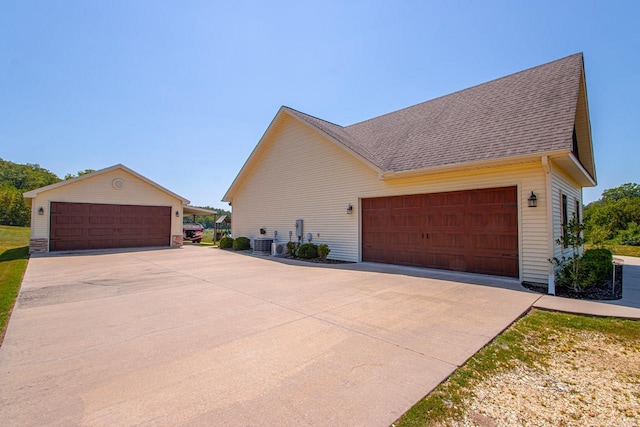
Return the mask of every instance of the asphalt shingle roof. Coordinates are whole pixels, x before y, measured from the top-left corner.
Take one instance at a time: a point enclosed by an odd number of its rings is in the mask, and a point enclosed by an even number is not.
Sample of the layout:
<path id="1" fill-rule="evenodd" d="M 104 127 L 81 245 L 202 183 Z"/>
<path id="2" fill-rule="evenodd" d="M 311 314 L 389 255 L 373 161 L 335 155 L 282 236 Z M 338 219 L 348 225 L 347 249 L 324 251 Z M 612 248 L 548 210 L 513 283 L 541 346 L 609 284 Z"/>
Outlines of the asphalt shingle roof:
<path id="1" fill-rule="evenodd" d="M 289 113 L 316 127 L 385 171 L 408 171 L 561 150 L 570 150 L 583 62 L 582 53 L 574 55 L 463 90 L 359 123 L 343 127 L 288 108 Z"/>

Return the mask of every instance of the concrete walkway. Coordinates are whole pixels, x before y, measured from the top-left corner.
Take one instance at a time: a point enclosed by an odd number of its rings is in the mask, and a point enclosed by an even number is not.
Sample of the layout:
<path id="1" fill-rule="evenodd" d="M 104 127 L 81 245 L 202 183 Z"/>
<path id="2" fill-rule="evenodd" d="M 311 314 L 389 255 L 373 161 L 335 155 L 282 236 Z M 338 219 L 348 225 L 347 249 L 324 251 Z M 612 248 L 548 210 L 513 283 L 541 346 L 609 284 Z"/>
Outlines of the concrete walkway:
<path id="1" fill-rule="evenodd" d="M 615 256 L 616 259 L 620 259 L 624 262 L 623 275 L 623 296 L 620 300 L 586 301 L 548 295 L 542 295 L 533 303 L 533 307 L 548 310 L 605 317 L 615 317 L 631 319 L 640 319 L 640 257 Z M 433 279 L 450 280 L 464 283 L 477 284 L 524 292 L 530 292 L 517 281 L 513 279 L 429 269 L 407 267 L 373 263 L 359 263 L 330 266 L 332 268 L 406 275 Z M 279 261 L 284 263 L 302 265 L 306 262 L 285 259 Z"/>
<path id="2" fill-rule="evenodd" d="M 584 301 L 547 295 L 542 297 L 534 303 L 533 307 L 544 309 L 597 316 L 616 317 L 632 319 L 640 319 L 640 258 L 620 256 L 614 256 L 624 261 L 623 274 L 623 294 L 622 299 L 618 300 L 593 302 L 595 301 Z"/>

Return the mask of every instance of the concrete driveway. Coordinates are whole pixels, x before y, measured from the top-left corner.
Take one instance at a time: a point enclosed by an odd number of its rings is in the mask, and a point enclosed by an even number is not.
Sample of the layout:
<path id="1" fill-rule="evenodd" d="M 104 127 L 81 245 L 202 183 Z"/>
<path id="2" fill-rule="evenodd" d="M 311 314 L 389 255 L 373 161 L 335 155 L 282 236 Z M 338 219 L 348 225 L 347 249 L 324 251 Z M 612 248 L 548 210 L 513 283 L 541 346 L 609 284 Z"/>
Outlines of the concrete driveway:
<path id="1" fill-rule="evenodd" d="M 4 343 L 0 349 L 0 417 L 3 425 L 350 425 L 387 426 L 531 306 L 540 295 L 526 292 L 513 280 L 361 264 L 327 268 L 311 264 L 285 263 L 207 248 L 189 246 L 179 249 L 113 253 L 61 255 L 31 259 Z"/>

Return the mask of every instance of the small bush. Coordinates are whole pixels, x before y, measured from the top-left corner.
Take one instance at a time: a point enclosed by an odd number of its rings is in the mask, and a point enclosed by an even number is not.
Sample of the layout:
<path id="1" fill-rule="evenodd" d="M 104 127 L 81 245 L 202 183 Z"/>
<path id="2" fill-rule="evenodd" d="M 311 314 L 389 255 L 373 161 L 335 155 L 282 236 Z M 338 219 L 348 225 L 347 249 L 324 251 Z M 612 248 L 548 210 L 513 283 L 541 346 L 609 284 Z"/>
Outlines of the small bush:
<path id="1" fill-rule="evenodd" d="M 326 260 L 327 257 L 330 252 L 330 249 L 328 245 L 326 244 L 319 244 L 317 250 L 318 254 L 322 260 Z"/>
<path id="2" fill-rule="evenodd" d="M 613 258 L 611 251 L 607 249 L 589 249 L 581 256 L 569 258 L 564 258 L 557 264 L 560 268 L 556 273 L 556 285 L 560 288 L 567 288 L 576 291 L 584 291 L 596 285 L 603 283 L 607 278 L 611 276 L 613 266 L 612 262 Z"/>
<path id="3" fill-rule="evenodd" d="M 245 237 L 238 237 L 233 243 L 233 249 L 237 251 L 246 250 L 252 249 L 251 248 L 250 243 L 250 239 Z"/>
<path id="4" fill-rule="evenodd" d="M 286 248 L 287 246 L 286 254 L 289 256 L 296 257 L 297 255 L 298 248 L 299 244 L 296 242 L 290 242 L 292 241 L 288 242 Z"/>
<path id="5" fill-rule="evenodd" d="M 305 243 L 299 246 L 297 253 L 298 257 L 305 259 L 310 259 L 317 258 L 318 256 L 318 246 L 314 244 L 310 243 Z"/>
<path id="6" fill-rule="evenodd" d="M 234 243 L 234 239 L 230 237 L 227 236 L 222 238 L 219 243 L 219 248 L 222 249 L 227 249 L 232 248 Z"/>
<path id="7" fill-rule="evenodd" d="M 602 283 L 612 274 L 613 260 L 612 252 L 607 249 L 590 249 L 584 253 L 580 261 L 581 264 L 580 269 L 588 273 L 596 283 Z"/>

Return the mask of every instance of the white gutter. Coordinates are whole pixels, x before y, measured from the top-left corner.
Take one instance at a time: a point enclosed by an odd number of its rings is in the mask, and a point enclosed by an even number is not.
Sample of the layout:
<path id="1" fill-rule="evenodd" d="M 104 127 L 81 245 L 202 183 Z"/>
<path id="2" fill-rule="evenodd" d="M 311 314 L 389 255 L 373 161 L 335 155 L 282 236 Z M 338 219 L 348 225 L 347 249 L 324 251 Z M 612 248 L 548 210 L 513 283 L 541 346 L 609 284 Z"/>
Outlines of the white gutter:
<path id="1" fill-rule="evenodd" d="M 526 163 L 539 161 L 540 157 L 540 153 L 518 156 L 461 163 L 441 166 L 429 168 L 404 171 L 399 171 L 387 170 L 378 174 L 380 180 L 408 178 L 433 174 L 439 174 L 449 172 L 455 172 L 461 170 L 477 169 L 502 166 Z M 543 157 L 563 155 L 567 153 L 566 149 L 557 151 L 549 152 Z"/>
<path id="2" fill-rule="evenodd" d="M 546 216 L 548 243 L 548 259 L 550 260 L 554 258 L 554 251 L 555 247 L 554 236 L 553 211 L 553 191 L 551 169 L 551 163 L 547 156 L 542 156 L 541 160 L 543 169 L 545 173 L 546 195 L 546 204 L 547 212 Z M 555 270 L 553 264 L 550 264 L 549 268 L 548 283 L 548 294 L 555 295 Z"/>
<path id="3" fill-rule="evenodd" d="M 589 174 L 582 164 L 575 156 L 573 153 L 569 153 L 569 158 L 582 173 L 584 175 L 587 177 L 592 186 L 596 186 L 596 182 L 593 177 Z"/>

